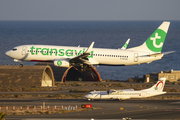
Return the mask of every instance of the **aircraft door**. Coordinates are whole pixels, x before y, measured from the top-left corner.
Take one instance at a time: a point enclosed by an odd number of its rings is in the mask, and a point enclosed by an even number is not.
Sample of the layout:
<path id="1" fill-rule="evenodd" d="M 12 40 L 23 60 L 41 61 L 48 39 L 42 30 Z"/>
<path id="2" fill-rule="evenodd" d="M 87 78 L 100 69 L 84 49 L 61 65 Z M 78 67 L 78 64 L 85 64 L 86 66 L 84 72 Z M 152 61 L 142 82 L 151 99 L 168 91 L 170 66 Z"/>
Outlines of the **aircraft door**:
<path id="1" fill-rule="evenodd" d="M 146 93 L 148 92 L 142 92 L 142 97 L 146 97 Z"/>
<path id="2" fill-rule="evenodd" d="M 138 53 L 135 53 L 134 56 L 134 62 L 138 62 Z"/>
<path id="3" fill-rule="evenodd" d="M 22 48 L 22 55 L 25 55 L 26 53 L 26 47 L 24 45 Z"/>
<path id="4" fill-rule="evenodd" d="M 100 92 L 99 96 L 101 100 L 103 97 L 103 96 L 101 92 Z"/>

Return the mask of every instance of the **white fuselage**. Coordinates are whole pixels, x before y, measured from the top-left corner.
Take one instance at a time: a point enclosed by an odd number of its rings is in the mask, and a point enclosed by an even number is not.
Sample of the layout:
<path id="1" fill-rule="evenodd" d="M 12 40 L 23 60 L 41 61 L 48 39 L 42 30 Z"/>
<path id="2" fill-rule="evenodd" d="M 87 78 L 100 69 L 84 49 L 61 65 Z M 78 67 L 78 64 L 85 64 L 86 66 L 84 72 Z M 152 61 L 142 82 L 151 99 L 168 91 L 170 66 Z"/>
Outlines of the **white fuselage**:
<path id="1" fill-rule="evenodd" d="M 88 49 L 85 47 L 78 47 L 60 46 L 40 45 L 23 45 L 15 47 L 13 50 L 6 51 L 6 55 L 16 60 L 23 61 L 43 61 L 52 62 L 56 59 L 68 59 L 68 60 L 85 52 Z M 93 65 L 99 64 L 102 65 L 112 65 L 123 66 L 139 64 L 144 63 L 149 63 L 153 61 L 161 59 L 163 56 L 163 54 L 149 57 L 149 56 L 140 57 L 138 56 L 149 55 L 149 53 L 145 52 L 129 50 L 113 49 L 93 48 L 92 47 L 91 53 L 88 58 L 89 58 L 89 62 Z"/>
<path id="2" fill-rule="evenodd" d="M 116 91 L 109 93 L 106 91 L 100 91 L 90 92 L 89 94 L 85 95 L 85 98 L 89 99 L 87 100 L 98 99 L 117 99 L 122 100 L 134 98 L 143 98 L 159 95 L 167 93 L 165 92 L 146 91 L 123 91 L 119 90 L 121 91 Z"/>

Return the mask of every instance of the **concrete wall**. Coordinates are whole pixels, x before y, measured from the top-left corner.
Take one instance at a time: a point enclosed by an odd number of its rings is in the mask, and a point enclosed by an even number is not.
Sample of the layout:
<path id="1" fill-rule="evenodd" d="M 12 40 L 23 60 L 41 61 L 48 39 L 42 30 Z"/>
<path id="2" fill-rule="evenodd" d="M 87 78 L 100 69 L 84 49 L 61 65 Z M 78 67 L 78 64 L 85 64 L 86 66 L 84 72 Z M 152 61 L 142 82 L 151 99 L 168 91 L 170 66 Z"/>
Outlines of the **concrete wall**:
<path id="1" fill-rule="evenodd" d="M 98 72 L 95 67 L 91 66 L 86 66 L 85 70 L 80 67 L 81 66 L 76 66 L 74 67 L 72 66 L 68 68 L 54 66 L 54 64 L 52 63 L 44 62 L 40 62 L 35 65 L 35 66 L 38 65 L 44 66 L 48 65 L 52 68 L 54 75 L 55 81 L 61 82 L 72 81 L 94 81 L 101 82 L 101 78 Z"/>
<path id="2" fill-rule="evenodd" d="M 49 84 L 48 86 L 55 86 L 54 85 L 54 77 L 53 72 L 50 66 L 25 66 L 21 67 L 14 65 L 1 65 L 0 68 L 0 85 L 7 86 L 42 86 L 42 85 L 46 86 L 45 84 L 47 83 Z M 50 85 L 49 83 L 51 83 L 51 85 Z M 44 84 L 42 84 L 43 82 Z"/>

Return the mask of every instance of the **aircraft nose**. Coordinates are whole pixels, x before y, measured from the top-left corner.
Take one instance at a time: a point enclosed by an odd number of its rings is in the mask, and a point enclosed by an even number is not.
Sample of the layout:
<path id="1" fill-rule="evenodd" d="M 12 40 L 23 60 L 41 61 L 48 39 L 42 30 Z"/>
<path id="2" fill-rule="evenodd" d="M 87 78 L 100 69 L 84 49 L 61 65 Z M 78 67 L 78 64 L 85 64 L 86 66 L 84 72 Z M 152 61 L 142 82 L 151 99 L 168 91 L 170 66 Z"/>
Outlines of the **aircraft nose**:
<path id="1" fill-rule="evenodd" d="M 86 95 L 83 97 L 88 98 L 89 98 L 89 95 Z"/>
<path id="2" fill-rule="evenodd" d="M 11 52 L 9 51 L 8 50 L 5 54 L 10 57 L 11 56 Z"/>

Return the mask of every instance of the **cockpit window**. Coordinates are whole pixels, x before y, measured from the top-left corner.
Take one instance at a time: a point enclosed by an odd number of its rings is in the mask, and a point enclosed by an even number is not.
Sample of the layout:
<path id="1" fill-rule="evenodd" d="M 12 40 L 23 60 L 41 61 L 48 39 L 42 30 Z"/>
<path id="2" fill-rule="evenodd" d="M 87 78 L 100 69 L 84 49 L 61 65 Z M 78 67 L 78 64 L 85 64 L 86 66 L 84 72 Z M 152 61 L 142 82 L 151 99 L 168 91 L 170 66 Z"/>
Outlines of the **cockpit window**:
<path id="1" fill-rule="evenodd" d="M 18 49 L 15 48 L 11 50 L 15 51 Z"/>

